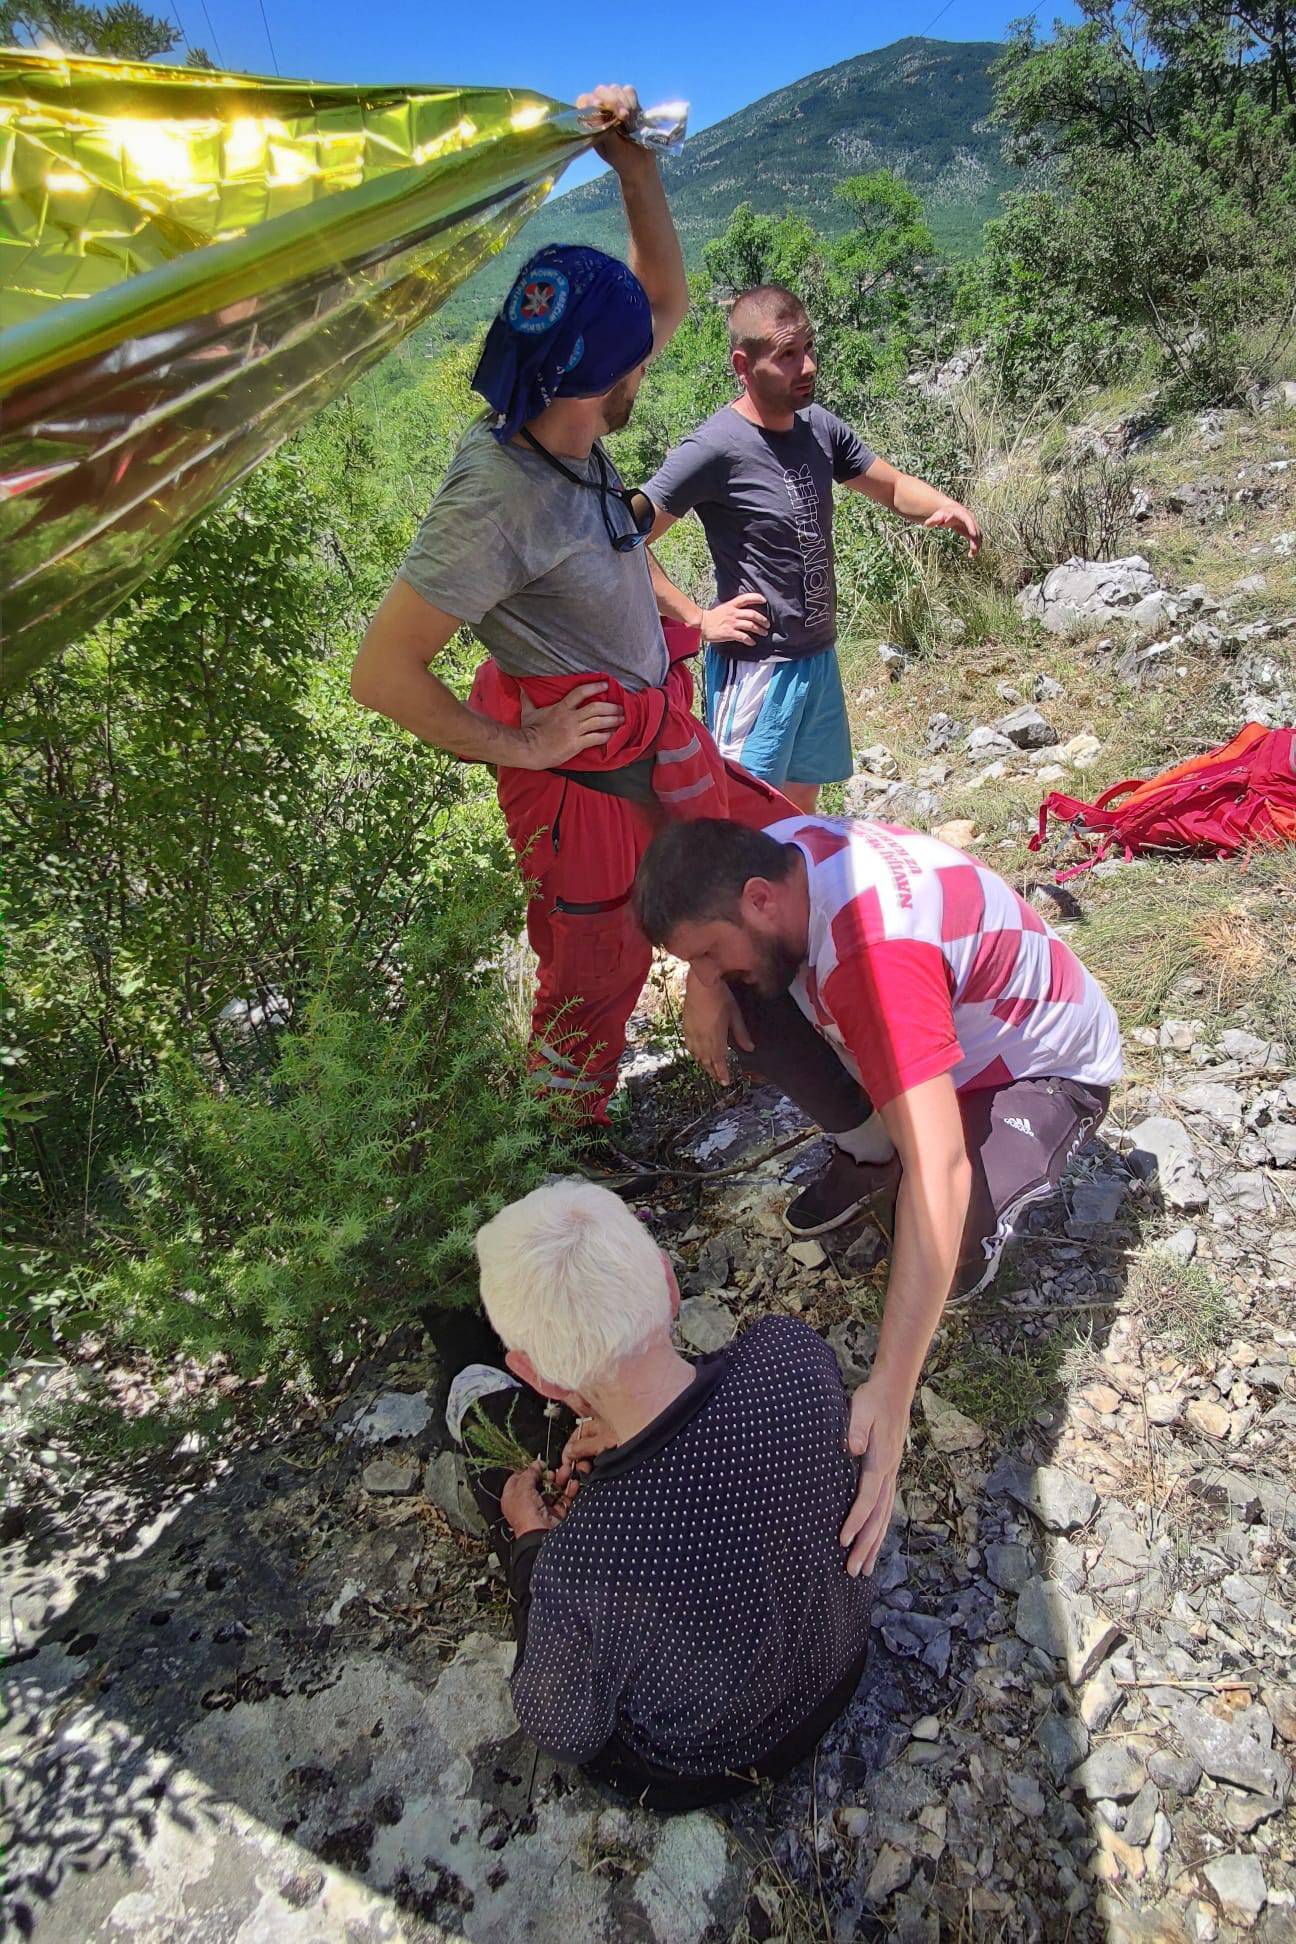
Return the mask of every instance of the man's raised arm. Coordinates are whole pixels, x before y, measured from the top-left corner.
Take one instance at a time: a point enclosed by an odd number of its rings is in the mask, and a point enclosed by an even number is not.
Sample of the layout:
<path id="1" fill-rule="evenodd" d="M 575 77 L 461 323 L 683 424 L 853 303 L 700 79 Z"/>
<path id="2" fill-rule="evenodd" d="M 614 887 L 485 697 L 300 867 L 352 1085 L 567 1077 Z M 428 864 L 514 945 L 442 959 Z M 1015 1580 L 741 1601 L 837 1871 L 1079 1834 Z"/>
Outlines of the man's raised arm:
<path id="1" fill-rule="evenodd" d="M 614 169 L 619 179 L 629 231 L 629 264 L 647 294 L 653 315 L 653 355 L 658 356 L 687 313 L 689 297 L 683 258 L 654 154 L 620 134 L 617 124 L 628 121 L 640 108 L 635 90 L 619 86 L 601 86 L 577 98 L 578 108 L 602 111 L 610 123 L 609 132 L 595 144 L 596 152 Z"/>
<path id="2" fill-rule="evenodd" d="M 606 693 L 607 682 L 596 680 L 578 686 L 552 707 L 524 711 L 523 723 L 516 729 L 493 721 L 462 704 L 428 666 L 461 624 L 459 619 L 429 602 L 403 579 L 397 579 L 374 615 L 352 668 L 351 689 L 354 700 L 384 715 L 428 743 L 465 761 L 536 770 L 560 766 L 591 746 L 602 745 L 623 719 L 620 707 L 597 699 Z"/>

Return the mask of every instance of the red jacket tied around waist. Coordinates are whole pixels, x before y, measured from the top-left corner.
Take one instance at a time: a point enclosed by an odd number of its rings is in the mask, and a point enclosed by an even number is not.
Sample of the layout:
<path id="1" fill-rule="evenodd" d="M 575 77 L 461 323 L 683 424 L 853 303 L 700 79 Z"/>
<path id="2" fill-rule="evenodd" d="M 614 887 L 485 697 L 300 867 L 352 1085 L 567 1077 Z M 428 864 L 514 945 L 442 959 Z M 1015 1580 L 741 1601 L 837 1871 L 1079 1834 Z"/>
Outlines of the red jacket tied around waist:
<path id="1" fill-rule="evenodd" d="M 470 706 L 493 719 L 516 728 L 521 720 L 521 696 L 537 707 L 552 706 L 575 688 L 599 679 L 606 684 L 603 699 L 624 709 L 624 720 L 605 745 L 580 752 L 563 765 L 564 773 L 606 773 L 652 757 L 651 794 L 669 815 L 677 817 L 725 817 L 730 815 L 730 794 L 725 762 L 692 712 L 693 680 L 686 661 L 699 647 L 699 630 L 664 623 L 670 663 L 665 687 L 634 691 L 611 677 L 589 672 L 516 678 L 506 675 L 489 659 L 479 667 L 470 696 Z M 499 775 L 502 802 L 508 791 L 508 777 L 516 773 L 501 767 Z"/>
<path id="2" fill-rule="evenodd" d="M 604 747 L 587 749 L 558 771 L 498 768 L 498 795 L 515 852 L 533 891 L 528 904 L 528 934 L 539 961 L 531 1062 L 550 1092 L 566 1095 L 594 1120 L 605 1121 L 628 1021 L 649 970 L 652 952 L 633 915 L 632 894 L 637 868 L 659 822 L 666 817 L 731 817 L 757 829 L 794 814 L 783 794 L 721 757 L 707 729 L 690 714 L 694 686 L 685 660 L 699 645 L 698 631 L 665 623 L 670 666 L 664 687 L 635 692 L 596 671 L 515 680 L 487 660 L 477 672 L 469 704 L 484 715 L 515 728 L 520 722 L 522 697 L 543 708 L 591 680 L 605 683 L 605 697 L 625 710 L 623 722 Z M 632 765 L 639 771 L 624 790 L 616 788 L 615 773 Z"/>

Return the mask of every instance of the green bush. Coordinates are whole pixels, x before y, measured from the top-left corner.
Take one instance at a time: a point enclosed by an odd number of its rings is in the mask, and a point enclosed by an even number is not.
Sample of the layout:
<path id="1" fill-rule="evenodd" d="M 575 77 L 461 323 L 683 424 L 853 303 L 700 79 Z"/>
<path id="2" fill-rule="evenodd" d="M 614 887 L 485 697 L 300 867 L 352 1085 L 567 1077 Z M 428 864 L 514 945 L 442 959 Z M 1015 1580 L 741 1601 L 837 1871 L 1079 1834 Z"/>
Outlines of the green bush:
<path id="1" fill-rule="evenodd" d="M 293 1004 L 296 962 L 311 926 L 341 923 L 338 843 L 318 844 L 326 763 L 322 746 L 345 731 L 327 709 L 326 680 L 313 695 L 323 634 L 340 619 L 340 586 L 322 550 L 322 514 L 293 457 L 260 469 L 235 498 L 205 522 L 141 595 L 21 693 L 7 716 L 1 834 L 8 865 L 10 926 L 6 967 L 19 1044 L 15 1089 L 37 1099 L 41 1117 L 17 1128 L 9 1205 L 26 1226 L 46 1233 L 88 1230 L 101 1175 L 135 1123 L 135 1093 L 169 1053 L 200 1046 L 223 1072 L 244 1058 L 243 1038 L 225 1033 L 221 1012 L 233 1000 L 278 992 Z M 354 828 L 355 810 L 336 813 Z"/>
<path id="2" fill-rule="evenodd" d="M 274 1067 L 226 1089 L 191 1061 L 169 1059 L 143 1104 L 145 1126 L 140 1157 L 126 1166 L 121 1212 L 97 1254 L 103 1267 L 79 1277 L 77 1308 L 131 1342 L 166 1355 L 225 1356 L 243 1373 L 286 1367 L 323 1371 L 358 1352 L 368 1334 L 476 1289 L 468 1270 L 475 1231 L 505 1200 L 535 1185 L 556 1156 L 552 1121 L 527 1081 L 523 1044 L 510 1032 L 498 972 L 482 959 L 482 944 L 516 925 L 519 893 L 465 846 L 447 858 L 444 888 L 408 925 L 382 980 L 358 979 L 350 961 L 337 981 L 328 963 L 297 1024 L 282 1034 Z"/>
<path id="3" fill-rule="evenodd" d="M 346 675 L 377 572 L 352 573 L 365 533 L 364 475 L 346 476 L 358 420 L 342 414 L 265 466 L 197 529 L 147 589 L 17 698 L 6 721 L 0 830 L 8 873 L 7 1018 L 11 1137 L 5 1185 L 5 1272 L 19 1293 L 10 1345 L 52 1327 L 63 1336 L 110 1313 L 120 1331 L 166 1349 L 182 1342 L 236 1348 L 243 1366 L 334 1348 L 390 1304 L 430 1295 L 441 1265 L 461 1261 L 461 1241 L 440 1246 L 459 1220 L 437 1172 L 451 1160 L 465 1211 L 529 1178 L 537 1136 L 516 1033 L 493 1009 L 500 980 L 475 970 L 519 922 L 519 886 L 485 773 L 451 762 L 351 702 Z M 386 484 L 374 489 L 373 555 L 385 582 L 417 515 L 394 506 Z M 433 1140 L 426 1173 L 411 1158 Z"/>
<path id="4" fill-rule="evenodd" d="M 1139 339 L 1127 329 L 1114 329 L 1109 318 L 1096 314 L 1074 275 L 1075 259 L 1067 200 L 1055 191 L 1033 191 L 1011 197 L 1003 215 L 987 225 L 982 256 L 963 273 L 957 297 L 957 313 L 966 333 L 984 346 L 988 372 L 1011 403 L 1028 406 L 1046 398 L 1063 402 L 1077 396 L 1089 383 L 1114 381 L 1127 371 L 1140 353 Z"/>
<path id="5" fill-rule="evenodd" d="M 1064 401 L 1085 383 L 1125 376 L 1150 343 L 1169 396 L 1183 404 L 1242 398 L 1264 363 L 1290 341 L 1296 260 L 1296 43 L 1288 10 L 1264 0 L 1240 12 L 1153 1 L 1137 9 L 1113 9 L 1102 0 L 1082 0 L 1079 25 L 1057 24 L 1051 41 L 1040 43 L 1030 21 L 1018 26 L 996 71 L 996 115 L 1018 160 L 1045 166 L 1048 182 L 1012 199 L 1003 217 L 988 227 L 984 257 L 963 279 L 960 304 L 967 323 L 986 343 L 991 368 L 1014 397 L 1048 395 Z"/>

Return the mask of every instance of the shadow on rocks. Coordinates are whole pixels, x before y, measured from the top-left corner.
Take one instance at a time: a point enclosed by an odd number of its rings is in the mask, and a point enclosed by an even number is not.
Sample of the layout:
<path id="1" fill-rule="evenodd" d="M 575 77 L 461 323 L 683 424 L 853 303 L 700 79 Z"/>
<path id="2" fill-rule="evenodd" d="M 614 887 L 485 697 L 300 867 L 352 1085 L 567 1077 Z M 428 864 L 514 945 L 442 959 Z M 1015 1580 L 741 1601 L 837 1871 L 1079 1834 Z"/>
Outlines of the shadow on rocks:
<path id="1" fill-rule="evenodd" d="M 4 1685 L 5 1933 L 47 1944 L 110 1934 L 145 1944 L 252 1944 L 347 1939 L 349 1944 L 440 1944 L 448 1934 L 480 1944 L 577 1944 L 671 1937 L 687 1944 L 730 1932 L 740 1913 L 746 1862 L 723 1823 L 702 1814 L 665 1821 L 610 1802 L 537 1753 L 518 1731 L 507 1691 L 513 1656 L 498 1578 L 481 1543 L 454 1530 L 422 1487 L 443 1431 L 443 1399 L 451 1369 L 491 1350 L 479 1320 L 437 1318 L 437 1337 L 372 1367 L 334 1415 L 173 1494 L 157 1517 L 142 1502 L 120 1528 L 127 1550 L 87 1558 L 92 1583 L 40 1595 L 39 1576 L 67 1529 L 34 1507 L 5 1554 L 8 1584 L 32 1596 L 14 1611 L 20 1637 Z"/>
<path id="2" fill-rule="evenodd" d="M 930 1944 L 951 1936 L 1020 1939 L 1106 1937 L 1097 1795 L 1122 1820 L 1146 1774 L 1107 1775 L 1097 1736 L 1104 1725 L 1093 1682 L 1111 1683 L 1110 1659 L 1124 1641 L 1121 1598 L 1094 1595 L 1086 1563 L 1097 1552 L 1111 1594 L 1133 1583 L 1159 1554 L 1132 1508 L 1096 1490 L 1068 1445 L 1068 1368 L 1080 1343 L 1087 1363 L 1101 1367 L 1126 1298 L 1128 1257 L 1159 1197 L 1101 1136 L 1080 1153 L 1062 1192 L 1032 1210 L 991 1291 L 972 1307 L 951 1310 L 929 1361 L 928 1410 L 918 1405 L 896 1518 L 877 1569 L 876 1651 L 854 1701 L 809 1762 L 768 1792 L 726 1812 L 749 1854 L 759 1861 L 745 1913 L 751 1939 L 786 1934 Z M 805 1297 L 806 1280 L 782 1268 L 776 1199 L 817 1165 L 814 1146 L 786 1163 L 704 1189 L 696 1227 L 717 1221 L 761 1308 L 791 1307 L 817 1317 L 832 1299 Z M 849 1386 L 864 1379 L 873 1356 L 885 1244 L 868 1226 L 824 1237 L 823 1286 L 845 1299 L 846 1319 L 826 1328 Z M 745 1112 L 733 1105 L 697 1138 L 705 1165 L 729 1165 L 788 1136 L 796 1110 L 756 1089 Z M 702 1240 L 693 1277 L 715 1280 L 717 1242 Z M 994 1428 L 1013 1417 L 1012 1384 L 1027 1397 L 1014 1432 Z M 754 1229 L 768 1236 L 763 1255 L 733 1241 Z M 701 1299 L 734 1307 L 728 1288 Z"/>

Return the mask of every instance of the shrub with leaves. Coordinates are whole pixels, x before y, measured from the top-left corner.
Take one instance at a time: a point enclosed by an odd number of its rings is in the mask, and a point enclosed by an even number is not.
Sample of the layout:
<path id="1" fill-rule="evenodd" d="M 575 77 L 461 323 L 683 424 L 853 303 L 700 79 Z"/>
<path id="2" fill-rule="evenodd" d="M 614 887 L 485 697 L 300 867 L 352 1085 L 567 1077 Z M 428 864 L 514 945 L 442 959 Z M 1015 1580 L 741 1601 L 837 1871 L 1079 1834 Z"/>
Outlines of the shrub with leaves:
<path id="1" fill-rule="evenodd" d="M 375 586 L 368 572 L 357 586 L 343 556 L 361 546 L 363 509 L 329 496 L 328 426 L 315 431 L 308 465 L 295 447 L 265 465 L 196 530 L 142 592 L 14 700 L 6 721 L 0 818 L 8 881 L 6 1052 L 11 1113 L 3 1244 L 17 1344 L 96 1323 L 106 1302 L 122 1327 L 167 1351 L 186 1344 L 236 1348 L 243 1365 L 346 1338 L 350 1326 L 413 1297 L 463 1257 L 446 1169 L 466 1210 L 527 1178 L 534 1128 L 515 1032 L 495 1017 L 499 977 L 482 969 L 519 918 L 516 875 L 484 772 L 454 763 L 350 701 L 346 671 Z M 392 566 L 403 532 L 391 509 L 373 532 Z M 353 427 L 342 417 L 332 427 L 346 453 Z"/>
<path id="2" fill-rule="evenodd" d="M 1109 382 L 1123 375 L 1138 358 L 1141 347 L 1136 333 L 1095 312 L 1089 297 L 1076 286 L 1074 250 L 1063 199 L 1053 190 L 1032 190 L 1013 196 L 1003 215 L 987 224 L 982 256 L 961 275 L 957 312 L 966 332 L 985 347 L 987 365 L 1008 400 L 1019 403 L 1046 397 L 1059 402 L 1073 398 L 1091 381 Z"/>
<path id="3" fill-rule="evenodd" d="M 465 1462 L 470 1470 L 478 1473 L 499 1470 L 514 1472 L 527 1469 L 535 1462 L 536 1453 L 525 1444 L 514 1428 L 515 1403 L 510 1405 L 503 1424 L 497 1424 L 477 1402 L 471 1407 L 464 1420 L 463 1431 Z"/>
<path id="4" fill-rule="evenodd" d="M 1104 0 L 1081 0 L 1079 24 L 1056 23 L 1051 40 L 1039 41 L 1033 19 L 1018 23 L 996 71 L 996 113 L 1017 159 L 1044 167 L 1046 182 L 1012 199 L 1003 218 L 989 226 L 984 257 L 964 285 L 964 306 L 998 374 L 1015 394 L 1072 395 L 1085 379 L 1113 380 L 1150 340 L 1170 390 L 1184 402 L 1240 397 L 1291 344 L 1296 311 L 1296 24 L 1282 4 L 1200 5 L 1158 0 L 1117 7 Z"/>
<path id="5" fill-rule="evenodd" d="M 474 1232 L 504 1201 L 533 1187 L 556 1158 L 554 1127 L 526 1076 L 524 1049 L 509 1031 L 498 973 L 482 960 L 482 943 L 517 921 L 517 895 L 500 859 L 493 868 L 461 847 L 447 861 L 442 884 L 405 931 L 384 981 L 370 982 L 352 959 L 330 964 L 280 1043 L 274 1068 L 220 1089 L 190 1061 L 167 1061 L 146 1104 L 147 1140 L 129 1168 L 121 1218 L 109 1235 L 105 1270 L 82 1278 L 81 1306 L 126 1339 L 157 1351 L 206 1357 L 220 1350 L 244 1373 L 287 1365 L 322 1372 L 358 1351 L 366 1334 L 409 1318 L 432 1300 L 470 1299 L 476 1287 L 469 1270 Z"/>

